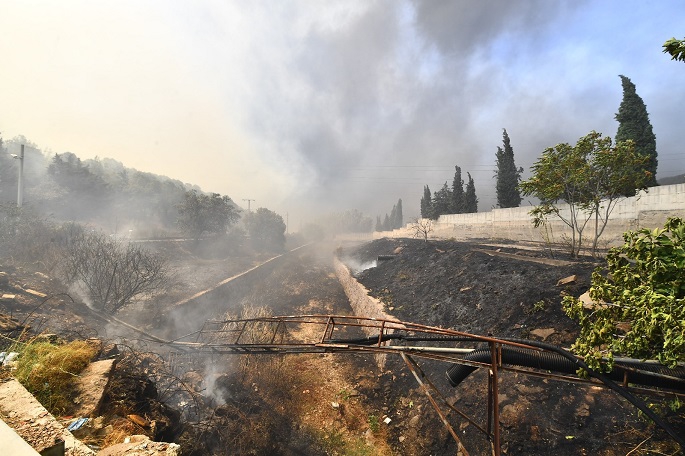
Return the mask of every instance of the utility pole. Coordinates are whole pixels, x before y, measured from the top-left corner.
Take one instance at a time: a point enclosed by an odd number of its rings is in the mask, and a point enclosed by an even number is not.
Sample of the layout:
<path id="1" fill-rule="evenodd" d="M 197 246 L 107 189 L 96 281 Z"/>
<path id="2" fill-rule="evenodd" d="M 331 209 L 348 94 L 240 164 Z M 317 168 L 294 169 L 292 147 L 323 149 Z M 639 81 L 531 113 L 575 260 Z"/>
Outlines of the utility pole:
<path id="1" fill-rule="evenodd" d="M 250 203 L 257 200 L 253 199 L 242 199 L 243 201 L 247 201 L 248 203 L 248 212 L 251 212 L 251 205 Z"/>
<path id="2" fill-rule="evenodd" d="M 17 199 L 17 207 L 21 208 L 23 204 L 23 186 L 24 188 L 23 179 L 24 155 L 24 146 L 22 143 L 21 148 L 20 155 L 18 156 L 15 154 L 11 154 L 12 157 L 19 160 L 18 188 Z"/>

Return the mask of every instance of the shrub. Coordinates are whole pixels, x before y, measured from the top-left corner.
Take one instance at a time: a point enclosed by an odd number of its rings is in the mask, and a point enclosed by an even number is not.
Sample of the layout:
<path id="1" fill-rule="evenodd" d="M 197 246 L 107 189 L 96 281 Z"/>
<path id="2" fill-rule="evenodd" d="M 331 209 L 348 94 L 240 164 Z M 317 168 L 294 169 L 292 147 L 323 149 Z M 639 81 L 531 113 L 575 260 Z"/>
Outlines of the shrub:
<path id="1" fill-rule="evenodd" d="M 581 332 L 573 348 L 579 355 L 584 356 L 590 367 L 598 368 L 602 357 L 608 357 L 610 365 L 614 352 L 642 359 L 656 359 L 670 367 L 685 360 L 685 256 L 685 222 L 679 218 L 670 218 L 663 229 L 631 231 L 624 233 L 624 245 L 608 251 L 606 271 L 599 268 L 593 272 L 590 296 L 595 302 L 589 312 L 577 298 L 566 296 L 563 301 L 564 308 L 567 314 L 578 321 L 581 327 Z"/>

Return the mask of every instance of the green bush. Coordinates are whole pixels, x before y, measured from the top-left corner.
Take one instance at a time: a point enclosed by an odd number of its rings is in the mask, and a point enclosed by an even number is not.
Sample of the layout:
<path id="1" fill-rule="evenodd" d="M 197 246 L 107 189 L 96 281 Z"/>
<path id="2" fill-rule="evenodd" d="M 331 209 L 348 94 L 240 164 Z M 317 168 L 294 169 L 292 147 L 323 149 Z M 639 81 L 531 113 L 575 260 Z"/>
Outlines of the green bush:
<path id="1" fill-rule="evenodd" d="M 631 231 L 624 233 L 624 244 L 620 247 L 611 249 L 607 255 L 607 269 L 599 268 L 593 272 L 590 296 L 594 302 L 591 309 L 586 309 L 578 299 L 566 295 L 563 301 L 564 308 L 567 314 L 578 321 L 581 327 L 581 332 L 573 347 L 576 353 L 585 357 L 590 367 L 599 368 L 602 356 L 608 358 L 610 367 L 614 352 L 641 359 L 655 359 L 670 367 L 685 360 L 685 272 L 685 224 L 681 218 L 670 218 L 663 229 Z"/>

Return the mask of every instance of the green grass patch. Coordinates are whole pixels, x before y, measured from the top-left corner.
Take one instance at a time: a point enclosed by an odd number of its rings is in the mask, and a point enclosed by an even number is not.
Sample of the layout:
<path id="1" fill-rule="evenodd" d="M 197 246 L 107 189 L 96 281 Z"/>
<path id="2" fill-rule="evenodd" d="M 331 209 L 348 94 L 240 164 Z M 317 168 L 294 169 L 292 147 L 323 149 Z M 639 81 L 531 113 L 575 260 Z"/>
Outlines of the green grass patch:
<path id="1" fill-rule="evenodd" d="M 84 341 L 75 341 L 61 345 L 54 345 L 48 342 L 32 342 L 25 345 L 20 351 L 20 355 L 17 359 L 16 370 L 12 373 L 22 385 L 35 396 L 38 401 L 53 415 L 62 415 L 68 412 L 73 406 L 73 395 L 78 376 L 88 365 L 95 354 L 95 349 Z"/>

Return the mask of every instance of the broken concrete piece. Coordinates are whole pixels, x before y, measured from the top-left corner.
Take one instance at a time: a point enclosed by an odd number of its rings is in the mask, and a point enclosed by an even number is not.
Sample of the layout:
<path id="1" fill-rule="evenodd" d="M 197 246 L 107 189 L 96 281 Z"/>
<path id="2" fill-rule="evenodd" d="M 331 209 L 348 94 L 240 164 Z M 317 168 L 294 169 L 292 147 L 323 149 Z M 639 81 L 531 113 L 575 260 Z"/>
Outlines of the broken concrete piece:
<path id="1" fill-rule="evenodd" d="M 543 342 L 548 337 L 556 332 L 553 328 L 539 328 L 541 329 L 537 329 L 530 331 L 530 334 L 538 337 L 542 338 Z"/>
<path id="2" fill-rule="evenodd" d="M 4 422 L 12 428 L 33 448 L 39 452 L 49 449 L 63 441 L 67 456 L 94 456 L 95 454 L 92 450 L 78 440 L 57 421 L 20 383 L 16 379 L 10 378 L 0 384 L 0 416 Z"/>
<path id="3" fill-rule="evenodd" d="M 561 279 L 557 282 L 556 286 L 559 286 L 574 283 L 577 281 L 577 275 L 572 275 Z"/>
<path id="4" fill-rule="evenodd" d="M 79 402 L 77 408 L 74 412 L 74 416 L 87 417 L 93 417 L 98 415 L 105 389 L 111 377 L 112 371 L 116 362 L 115 358 L 94 362 L 84 369 L 80 375 L 76 388 Z"/>
<path id="5" fill-rule="evenodd" d="M 30 289 L 25 289 L 24 291 L 29 294 L 36 296 L 36 297 L 45 298 L 47 297 L 47 294 L 34 290 Z"/>
<path id="6" fill-rule="evenodd" d="M 127 441 L 123 443 L 118 444 L 105 448 L 98 452 L 98 456 L 177 456 L 181 453 L 179 444 L 160 442 L 155 442 L 144 436 L 137 436 L 127 437 Z"/>
<path id="7" fill-rule="evenodd" d="M 606 303 L 605 303 L 601 301 L 599 302 L 593 301 L 589 294 L 589 290 L 588 292 L 583 293 L 578 299 L 582 302 L 583 308 L 590 310 L 595 308 L 596 307 L 606 307 Z"/>
<path id="8" fill-rule="evenodd" d="M 0 298 L 0 300 L 5 301 L 13 301 L 16 297 L 16 295 L 14 294 L 3 294 Z"/>

